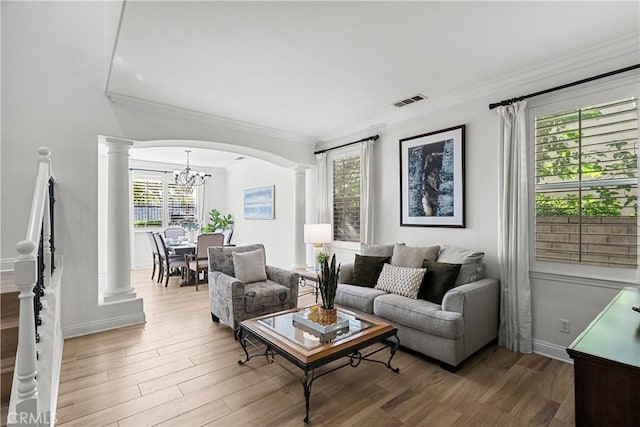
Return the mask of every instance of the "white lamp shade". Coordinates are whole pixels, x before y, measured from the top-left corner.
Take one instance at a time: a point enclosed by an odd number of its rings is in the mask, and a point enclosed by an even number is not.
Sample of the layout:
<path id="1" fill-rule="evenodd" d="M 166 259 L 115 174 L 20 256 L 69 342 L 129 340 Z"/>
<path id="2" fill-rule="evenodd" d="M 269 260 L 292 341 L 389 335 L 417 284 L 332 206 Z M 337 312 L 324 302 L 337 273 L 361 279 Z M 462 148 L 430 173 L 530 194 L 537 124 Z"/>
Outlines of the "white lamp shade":
<path id="1" fill-rule="evenodd" d="M 319 244 L 330 243 L 332 240 L 331 224 L 304 224 L 304 242 L 311 244 Z"/>

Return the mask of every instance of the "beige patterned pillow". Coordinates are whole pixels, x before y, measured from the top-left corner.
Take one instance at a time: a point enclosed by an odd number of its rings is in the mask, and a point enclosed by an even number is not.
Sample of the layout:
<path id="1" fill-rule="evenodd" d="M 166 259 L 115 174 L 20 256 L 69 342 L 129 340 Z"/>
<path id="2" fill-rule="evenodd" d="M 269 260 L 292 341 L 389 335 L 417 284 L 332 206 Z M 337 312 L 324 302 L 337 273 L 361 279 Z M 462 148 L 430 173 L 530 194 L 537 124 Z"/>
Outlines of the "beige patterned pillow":
<path id="1" fill-rule="evenodd" d="M 399 267 L 388 264 L 384 264 L 382 271 L 378 279 L 375 289 L 384 291 L 416 299 L 426 270 L 425 268 Z"/>

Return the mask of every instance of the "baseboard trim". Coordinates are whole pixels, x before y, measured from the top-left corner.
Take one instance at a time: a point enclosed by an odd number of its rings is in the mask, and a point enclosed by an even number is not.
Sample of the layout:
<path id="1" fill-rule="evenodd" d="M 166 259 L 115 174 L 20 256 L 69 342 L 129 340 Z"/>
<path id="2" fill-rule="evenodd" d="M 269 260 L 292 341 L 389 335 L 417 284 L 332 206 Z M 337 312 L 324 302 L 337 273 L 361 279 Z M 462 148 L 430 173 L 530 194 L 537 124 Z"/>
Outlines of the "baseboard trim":
<path id="1" fill-rule="evenodd" d="M 566 351 L 566 347 L 562 346 L 552 343 L 541 340 L 533 339 L 533 353 L 538 354 L 567 363 L 573 364 L 573 360 L 571 359 Z"/>
<path id="2" fill-rule="evenodd" d="M 15 258 L 4 258 L 0 259 L 0 271 L 12 271 L 14 270 Z"/>
<path id="3" fill-rule="evenodd" d="M 78 325 L 74 325 L 63 328 L 63 335 L 65 339 L 101 332 L 124 327 L 138 324 L 142 324 L 146 322 L 145 313 L 141 312 L 108 319 L 94 321 Z"/>

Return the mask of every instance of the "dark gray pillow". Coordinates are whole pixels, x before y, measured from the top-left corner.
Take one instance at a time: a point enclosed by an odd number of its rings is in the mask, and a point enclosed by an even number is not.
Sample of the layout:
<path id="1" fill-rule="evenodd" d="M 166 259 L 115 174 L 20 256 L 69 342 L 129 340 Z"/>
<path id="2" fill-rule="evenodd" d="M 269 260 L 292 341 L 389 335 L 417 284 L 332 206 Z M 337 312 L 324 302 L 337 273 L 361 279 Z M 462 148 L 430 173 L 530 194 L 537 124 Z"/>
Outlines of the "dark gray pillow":
<path id="1" fill-rule="evenodd" d="M 455 283 L 462 264 L 453 264 L 437 262 L 433 262 L 425 260 L 422 267 L 427 269 L 418 293 L 418 298 L 432 302 L 436 304 L 441 304 L 445 294 L 451 289 L 455 287 Z"/>
<path id="2" fill-rule="evenodd" d="M 379 256 L 365 256 L 356 254 L 354 262 L 351 284 L 373 288 L 376 284 L 379 276 L 385 263 L 389 263 L 390 257 Z"/>

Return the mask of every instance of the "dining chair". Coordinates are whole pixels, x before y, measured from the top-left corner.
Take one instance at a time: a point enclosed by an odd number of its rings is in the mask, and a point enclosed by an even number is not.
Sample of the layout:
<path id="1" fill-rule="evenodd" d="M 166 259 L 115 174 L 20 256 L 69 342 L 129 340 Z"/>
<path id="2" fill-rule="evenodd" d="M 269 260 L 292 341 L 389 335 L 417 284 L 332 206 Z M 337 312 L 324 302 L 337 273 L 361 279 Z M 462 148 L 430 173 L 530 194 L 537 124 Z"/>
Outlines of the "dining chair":
<path id="1" fill-rule="evenodd" d="M 190 275 L 193 270 L 195 273 L 195 283 L 196 291 L 198 291 L 199 277 L 201 271 L 208 272 L 208 257 L 207 248 L 214 246 L 223 246 L 224 242 L 224 234 L 220 233 L 205 233 L 198 236 L 195 254 L 186 254 L 184 261 L 187 267 L 187 274 Z"/>
<path id="2" fill-rule="evenodd" d="M 171 255 L 165 243 L 164 236 L 160 233 L 154 233 L 154 236 L 157 243 L 161 261 L 161 275 L 159 278 L 158 282 L 161 282 L 163 278 L 165 282 L 165 287 L 167 287 L 171 269 L 174 268 L 182 270 L 185 266 L 185 259 L 180 255 Z"/>
<path id="3" fill-rule="evenodd" d="M 183 237 L 186 235 L 186 231 L 183 227 L 179 226 L 168 226 L 164 231 L 164 237 L 170 239 L 174 239 L 178 238 Z"/>
<path id="4" fill-rule="evenodd" d="M 160 257 L 158 246 L 154 236 L 152 232 L 146 232 L 147 236 L 149 240 L 153 258 L 153 267 L 151 279 L 153 280 L 156 272 L 156 265 L 158 270 L 158 277 L 160 277 L 160 272 L 162 267 Z"/>

